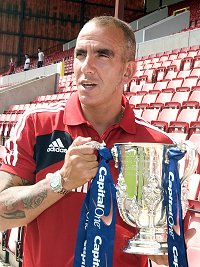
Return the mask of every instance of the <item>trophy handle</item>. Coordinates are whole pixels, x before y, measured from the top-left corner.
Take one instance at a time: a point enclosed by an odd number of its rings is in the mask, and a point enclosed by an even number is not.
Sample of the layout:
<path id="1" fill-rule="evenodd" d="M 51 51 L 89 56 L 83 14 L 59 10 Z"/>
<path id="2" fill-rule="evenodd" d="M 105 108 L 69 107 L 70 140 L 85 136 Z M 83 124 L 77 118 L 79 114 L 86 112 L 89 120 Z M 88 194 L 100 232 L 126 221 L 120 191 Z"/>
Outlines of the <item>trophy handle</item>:
<path id="1" fill-rule="evenodd" d="M 199 159 L 198 158 L 198 152 L 196 147 L 191 141 L 187 140 L 180 143 L 177 143 L 178 148 L 182 151 L 188 153 L 188 165 L 184 172 L 182 177 L 180 177 L 182 183 L 195 172 L 196 168 L 197 168 Z"/>

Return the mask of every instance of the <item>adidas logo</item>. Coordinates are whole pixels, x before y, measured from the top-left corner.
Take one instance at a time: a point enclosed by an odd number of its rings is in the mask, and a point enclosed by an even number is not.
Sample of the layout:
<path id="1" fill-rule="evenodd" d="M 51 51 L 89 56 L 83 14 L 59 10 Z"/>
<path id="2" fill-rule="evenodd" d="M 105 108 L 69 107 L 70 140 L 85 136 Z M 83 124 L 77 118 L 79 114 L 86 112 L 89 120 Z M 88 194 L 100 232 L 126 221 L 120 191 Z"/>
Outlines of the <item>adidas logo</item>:
<path id="1" fill-rule="evenodd" d="M 64 146 L 60 138 L 57 138 L 56 140 L 51 143 L 47 149 L 47 152 L 51 152 L 62 153 L 66 153 L 67 150 Z"/>

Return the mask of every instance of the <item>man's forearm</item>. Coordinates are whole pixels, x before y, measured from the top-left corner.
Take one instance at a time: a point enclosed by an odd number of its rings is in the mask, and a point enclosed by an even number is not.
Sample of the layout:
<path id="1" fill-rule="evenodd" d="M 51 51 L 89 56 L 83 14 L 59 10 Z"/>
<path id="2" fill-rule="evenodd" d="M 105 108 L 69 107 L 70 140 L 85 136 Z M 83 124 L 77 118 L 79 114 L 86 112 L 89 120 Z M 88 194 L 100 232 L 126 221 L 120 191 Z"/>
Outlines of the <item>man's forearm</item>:
<path id="1" fill-rule="evenodd" d="M 19 226 L 25 225 L 33 220 L 38 216 L 46 209 L 60 199 L 62 195 L 54 193 L 50 188 L 49 184 L 49 180 L 46 179 L 39 182 L 34 185 L 18 186 L 11 187 L 6 189 L 0 193 L 0 231 L 14 227 Z"/>

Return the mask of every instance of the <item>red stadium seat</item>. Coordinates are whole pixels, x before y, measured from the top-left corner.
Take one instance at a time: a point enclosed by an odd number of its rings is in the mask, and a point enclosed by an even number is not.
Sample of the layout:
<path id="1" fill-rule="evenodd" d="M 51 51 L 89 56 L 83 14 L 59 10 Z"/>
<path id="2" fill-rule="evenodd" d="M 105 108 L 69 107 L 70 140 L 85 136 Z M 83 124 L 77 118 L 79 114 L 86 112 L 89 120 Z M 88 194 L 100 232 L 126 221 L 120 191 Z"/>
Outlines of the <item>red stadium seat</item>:
<path id="1" fill-rule="evenodd" d="M 172 60 L 168 60 L 170 59 L 167 60 L 162 63 L 162 66 L 167 68 L 168 67 L 171 65 L 172 65 Z"/>
<path id="2" fill-rule="evenodd" d="M 192 49 L 188 51 L 187 57 L 191 57 L 194 58 L 197 54 L 197 50 L 192 50 Z"/>
<path id="3" fill-rule="evenodd" d="M 170 102 L 165 102 L 165 105 L 168 107 L 181 107 L 181 106 L 183 102 L 183 101 L 187 101 L 189 97 L 190 91 L 188 90 L 186 91 L 176 91 L 173 95 Z"/>
<path id="4" fill-rule="evenodd" d="M 176 78 L 185 78 L 189 76 L 191 71 L 192 70 L 182 70 L 178 72 Z"/>
<path id="5" fill-rule="evenodd" d="M 167 88 L 172 88 L 176 89 L 177 87 L 181 87 L 184 80 L 183 78 L 174 78 L 170 81 L 169 82 L 167 85 Z"/>
<path id="6" fill-rule="evenodd" d="M 136 116 L 141 117 L 143 112 L 143 109 L 137 108 L 133 108 L 133 110 Z"/>
<path id="7" fill-rule="evenodd" d="M 140 95 L 139 94 L 131 96 L 131 99 L 130 97 L 129 102 L 132 106 L 134 108 L 136 105 L 137 104 L 141 103 L 142 99 L 143 99 L 143 95 Z"/>
<path id="8" fill-rule="evenodd" d="M 145 70 L 143 75 L 145 76 L 146 74 L 147 77 L 146 82 L 151 83 L 151 82 L 155 82 L 155 74 L 156 76 L 155 71 L 156 71 L 155 68 L 151 68 L 146 70 Z"/>
<path id="9" fill-rule="evenodd" d="M 160 60 L 158 61 L 162 62 L 166 62 L 168 60 L 169 56 L 170 55 L 162 55 L 161 57 L 160 55 Z"/>
<path id="10" fill-rule="evenodd" d="M 176 120 L 177 117 L 180 111 L 180 109 L 177 109 L 165 108 L 163 109 L 159 112 L 157 120 L 151 122 L 152 125 L 156 126 L 161 129 L 167 132 L 168 130 L 168 126 L 171 120 Z"/>
<path id="11" fill-rule="evenodd" d="M 188 133 L 189 127 L 191 122 L 197 120 L 197 119 L 199 115 L 199 109 L 182 109 L 178 115 L 176 120 L 174 121 L 171 120 L 171 121 L 169 125 L 169 132 L 183 132 Z"/>
<path id="12" fill-rule="evenodd" d="M 169 92 L 163 91 L 164 92 L 160 92 L 160 93 L 154 102 L 151 103 L 153 104 L 149 105 L 154 108 L 159 108 L 160 106 L 160 108 L 164 107 L 164 106 L 166 102 L 170 102 L 172 98 L 173 94 L 173 92 Z"/>
<path id="13" fill-rule="evenodd" d="M 193 68 L 191 71 L 190 75 L 192 76 L 196 76 L 200 77 L 200 67 L 196 67 L 198 68 Z"/>
<path id="14" fill-rule="evenodd" d="M 177 57 L 178 59 L 182 59 L 186 57 L 187 57 L 188 53 L 187 51 L 180 50 L 178 53 Z"/>
<path id="15" fill-rule="evenodd" d="M 188 76 L 190 77 L 186 77 L 181 86 L 184 87 L 188 87 L 192 88 L 192 86 L 196 86 L 197 85 L 198 77 L 199 76 Z"/>
<path id="16" fill-rule="evenodd" d="M 160 66 L 162 67 L 157 68 L 155 75 L 155 77 L 156 81 L 160 81 L 164 79 L 165 77 L 166 71 L 166 67 Z"/>
<path id="17" fill-rule="evenodd" d="M 131 82 L 130 86 L 129 91 L 130 89 L 130 92 L 136 93 L 137 91 L 141 91 L 142 89 L 142 84 L 133 85 Z"/>
<path id="18" fill-rule="evenodd" d="M 193 68 L 195 68 L 200 67 L 200 55 L 198 55 L 194 57 L 193 64 Z"/>
<path id="19" fill-rule="evenodd" d="M 143 84 L 142 87 L 142 91 L 147 91 L 148 93 L 151 89 L 152 91 L 155 85 L 155 83 L 145 83 L 147 84 Z"/>
<path id="20" fill-rule="evenodd" d="M 158 92 L 153 90 L 148 93 L 149 94 L 144 95 L 143 100 L 142 98 L 141 104 L 145 104 L 143 103 L 148 104 L 155 102 L 158 95 Z"/>
<path id="21" fill-rule="evenodd" d="M 166 89 L 168 86 L 168 82 L 169 84 L 170 80 L 166 79 L 159 81 L 155 83 L 155 85 L 153 89 L 154 90 L 162 91 L 162 89 Z"/>
<path id="22" fill-rule="evenodd" d="M 182 67 L 181 63 L 182 65 L 182 59 L 174 59 L 172 63 L 172 65 L 176 65 L 177 71 L 181 70 L 181 65 Z"/>
<path id="23" fill-rule="evenodd" d="M 193 66 L 193 57 L 186 57 L 182 59 L 181 64 L 181 70 L 191 70 L 191 69 Z"/>
<path id="24" fill-rule="evenodd" d="M 152 120 L 157 120 L 158 115 L 159 113 L 159 109 L 145 109 L 142 114 L 142 118 L 150 123 L 151 123 Z"/>
<path id="25" fill-rule="evenodd" d="M 170 54 L 169 55 L 168 60 L 172 60 L 172 61 L 176 59 L 177 59 L 178 54 L 176 53 L 172 53 Z"/>

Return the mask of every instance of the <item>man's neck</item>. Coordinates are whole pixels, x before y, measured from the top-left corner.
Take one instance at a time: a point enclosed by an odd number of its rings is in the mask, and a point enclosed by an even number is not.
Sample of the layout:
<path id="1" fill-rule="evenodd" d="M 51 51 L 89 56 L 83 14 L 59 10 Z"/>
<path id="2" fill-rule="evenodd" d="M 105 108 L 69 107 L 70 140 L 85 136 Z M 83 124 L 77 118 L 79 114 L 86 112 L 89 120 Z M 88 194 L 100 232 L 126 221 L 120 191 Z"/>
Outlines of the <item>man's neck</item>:
<path id="1" fill-rule="evenodd" d="M 120 122 L 123 116 L 124 109 L 125 108 L 120 105 L 119 107 L 111 110 L 105 110 L 107 109 L 96 111 L 90 112 L 86 110 L 85 110 L 84 114 L 86 118 L 96 130 L 99 134 L 100 136 L 110 127 L 115 124 Z"/>

